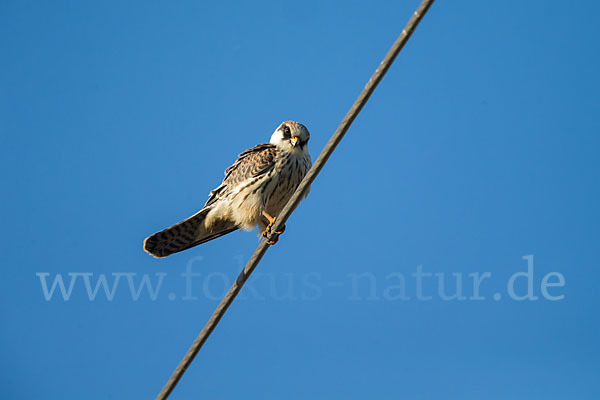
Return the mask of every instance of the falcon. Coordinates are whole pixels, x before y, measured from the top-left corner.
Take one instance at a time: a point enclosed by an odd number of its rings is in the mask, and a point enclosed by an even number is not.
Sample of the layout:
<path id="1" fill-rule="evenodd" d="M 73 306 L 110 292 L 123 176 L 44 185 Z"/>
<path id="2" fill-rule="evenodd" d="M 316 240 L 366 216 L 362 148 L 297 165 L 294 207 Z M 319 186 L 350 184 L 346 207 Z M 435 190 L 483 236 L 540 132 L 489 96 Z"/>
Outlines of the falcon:
<path id="1" fill-rule="evenodd" d="M 157 258 L 162 258 L 212 240 L 239 229 L 251 230 L 257 225 L 262 232 L 262 236 L 268 239 L 277 216 L 288 201 L 312 165 L 308 148 L 309 132 L 305 126 L 295 121 L 284 121 L 273 133 L 269 143 L 258 145 L 241 153 L 235 163 L 225 170 L 225 177 L 220 186 L 210 192 L 209 198 L 203 208 L 192 216 L 145 239 L 144 250 Z M 273 244 L 278 240 L 276 235 L 268 244 Z"/>

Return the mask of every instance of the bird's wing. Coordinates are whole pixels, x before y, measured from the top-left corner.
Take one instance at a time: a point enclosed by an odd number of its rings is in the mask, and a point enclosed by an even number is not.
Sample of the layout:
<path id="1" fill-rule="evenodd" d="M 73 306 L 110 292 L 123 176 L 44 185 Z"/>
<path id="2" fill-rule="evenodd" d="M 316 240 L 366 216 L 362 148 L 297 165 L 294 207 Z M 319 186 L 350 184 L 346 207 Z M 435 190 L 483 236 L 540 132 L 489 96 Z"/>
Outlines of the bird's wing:
<path id="1" fill-rule="evenodd" d="M 238 229 L 234 222 L 227 220 L 219 220 L 208 230 L 205 226 L 205 219 L 213 204 L 226 193 L 228 188 L 234 187 L 247 180 L 257 177 L 270 171 L 275 166 L 276 146 L 269 144 L 262 144 L 254 147 L 240 154 L 236 162 L 225 171 L 225 177 L 221 185 L 210 193 L 210 197 L 203 209 L 194 215 L 168 228 L 154 234 L 147 238 L 144 243 L 145 250 L 156 257 L 164 257 L 214 239 Z"/>
<path id="2" fill-rule="evenodd" d="M 221 185 L 210 193 L 208 201 L 206 202 L 205 207 L 210 205 L 220 198 L 227 188 L 233 187 L 249 179 L 257 177 L 266 173 L 274 167 L 277 149 L 273 144 L 262 144 L 256 146 L 241 153 L 235 163 L 225 170 L 225 177 Z"/>

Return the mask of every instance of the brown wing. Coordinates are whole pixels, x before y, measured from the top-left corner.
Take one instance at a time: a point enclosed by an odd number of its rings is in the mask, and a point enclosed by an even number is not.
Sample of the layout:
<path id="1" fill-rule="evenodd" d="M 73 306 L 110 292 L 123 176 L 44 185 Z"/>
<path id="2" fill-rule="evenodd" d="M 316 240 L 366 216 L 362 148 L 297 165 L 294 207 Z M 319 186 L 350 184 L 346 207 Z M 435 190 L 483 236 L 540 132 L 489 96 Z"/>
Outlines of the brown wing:
<path id="1" fill-rule="evenodd" d="M 271 144 L 262 144 L 256 146 L 241 153 L 235 163 L 225 170 L 225 177 L 221 185 L 210 193 L 210 197 L 205 205 L 205 207 L 210 205 L 216 201 L 228 188 L 233 187 L 242 182 L 248 179 L 259 176 L 269 171 L 274 167 L 277 148 Z"/>
<path id="2" fill-rule="evenodd" d="M 204 223 L 206 216 L 209 211 L 206 207 L 211 205 L 227 192 L 228 188 L 234 187 L 242 182 L 266 173 L 274 167 L 277 150 L 275 146 L 270 144 L 262 144 L 245 151 L 239 155 L 235 163 L 225 171 L 225 177 L 221 185 L 210 193 L 210 197 L 202 210 L 189 218 L 146 238 L 144 245 L 145 250 L 156 257 L 165 257 L 171 254 L 188 249 L 202 243 L 209 241 L 238 229 L 234 222 L 227 220 L 220 220 L 217 225 L 212 225 L 208 230 Z"/>

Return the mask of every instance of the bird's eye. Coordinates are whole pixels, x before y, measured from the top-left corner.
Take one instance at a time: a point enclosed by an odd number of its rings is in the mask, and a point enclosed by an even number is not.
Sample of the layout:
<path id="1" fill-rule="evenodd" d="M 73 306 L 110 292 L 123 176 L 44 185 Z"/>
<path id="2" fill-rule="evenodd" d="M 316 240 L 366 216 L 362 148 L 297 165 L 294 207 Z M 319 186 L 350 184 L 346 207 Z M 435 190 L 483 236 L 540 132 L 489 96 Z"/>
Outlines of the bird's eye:
<path id="1" fill-rule="evenodd" d="M 288 139 L 291 138 L 291 132 L 290 128 L 286 125 L 284 125 L 283 128 L 283 135 L 284 139 Z"/>

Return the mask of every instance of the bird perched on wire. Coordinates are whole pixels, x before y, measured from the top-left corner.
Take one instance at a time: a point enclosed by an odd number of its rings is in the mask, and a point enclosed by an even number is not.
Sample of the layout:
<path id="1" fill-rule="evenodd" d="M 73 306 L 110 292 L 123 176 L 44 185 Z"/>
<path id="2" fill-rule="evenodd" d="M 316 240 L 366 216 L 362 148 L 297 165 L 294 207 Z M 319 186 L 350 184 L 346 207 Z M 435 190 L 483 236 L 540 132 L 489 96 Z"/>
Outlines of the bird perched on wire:
<path id="1" fill-rule="evenodd" d="M 273 133 L 269 143 L 258 145 L 241 153 L 235 163 L 225 170 L 225 177 L 220 186 L 210 192 L 209 199 L 201 210 L 192 216 L 145 239 L 144 250 L 156 257 L 164 257 L 209 241 L 239 229 L 251 230 L 258 225 L 263 237 L 268 239 L 277 216 L 288 201 L 312 165 L 308 148 L 309 132 L 305 126 L 295 121 L 285 121 Z M 273 245 L 277 240 L 277 235 L 268 243 Z M 284 228 L 276 234 L 283 233 Z"/>

